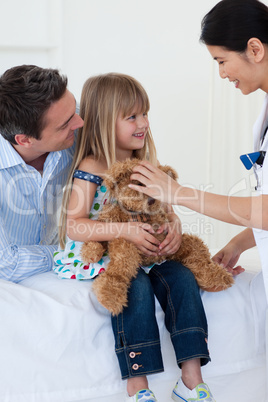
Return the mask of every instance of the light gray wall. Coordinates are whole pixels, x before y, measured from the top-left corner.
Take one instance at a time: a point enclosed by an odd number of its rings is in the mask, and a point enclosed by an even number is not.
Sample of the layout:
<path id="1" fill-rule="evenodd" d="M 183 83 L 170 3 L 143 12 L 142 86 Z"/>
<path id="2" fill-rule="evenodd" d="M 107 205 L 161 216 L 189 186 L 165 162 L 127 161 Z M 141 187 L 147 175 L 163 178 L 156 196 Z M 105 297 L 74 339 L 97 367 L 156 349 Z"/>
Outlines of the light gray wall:
<path id="1" fill-rule="evenodd" d="M 252 125 L 258 114 L 263 97 L 263 93 L 256 93 L 245 97 L 228 82 L 220 80 L 216 66 L 204 45 L 199 44 L 200 23 L 203 16 L 215 4 L 216 0 L 191 1 L 165 0 L 71 0 L 0 0 L 1 12 L 0 37 L 0 74 L 12 65 L 33 63 L 45 67 L 58 67 L 69 77 L 69 88 L 79 100 L 83 83 L 91 75 L 112 71 L 122 72 L 132 75 L 140 81 L 148 92 L 151 102 L 150 120 L 160 162 L 171 165 L 178 170 L 181 183 L 214 192 L 241 194 L 250 194 L 252 185 L 238 155 L 252 150 Z M 175 207 L 182 220 L 184 229 L 200 235 L 211 248 L 220 247 L 241 229 L 209 219 L 185 209 Z"/>

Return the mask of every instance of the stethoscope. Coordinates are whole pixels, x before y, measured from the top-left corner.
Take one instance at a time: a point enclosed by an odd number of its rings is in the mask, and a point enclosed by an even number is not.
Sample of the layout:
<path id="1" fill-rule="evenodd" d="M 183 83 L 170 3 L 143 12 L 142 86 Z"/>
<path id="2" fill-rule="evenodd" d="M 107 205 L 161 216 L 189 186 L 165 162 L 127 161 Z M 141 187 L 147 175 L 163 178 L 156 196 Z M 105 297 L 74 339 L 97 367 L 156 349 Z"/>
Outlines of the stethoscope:
<path id="1" fill-rule="evenodd" d="M 245 154 L 240 156 L 240 159 L 244 165 L 247 170 L 249 170 L 253 167 L 254 167 L 254 171 L 257 181 L 257 185 L 254 190 L 258 190 L 260 187 L 259 176 L 258 178 L 257 170 L 258 166 L 262 168 L 266 154 L 266 151 L 261 150 L 256 152 Z M 264 142 L 266 135 L 268 131 L 268 126 L 267 126 L 264 131 L 261 137 L 260 144 L 260 148 L 261 148 Z"/>
<path id="2" fill-rule="evenodd" d="M 256 152 L 245 154 L 240 156 L 240 158 L 247 170 L 249 170 L 256 164 L 262 167 L 266 153 L 266 151 L 261 150 Z M 261 148 L 263 144 L 265 138 L 268 131 L 268 126 L 267 126 L 264 131 L 262 137 L 261 135 L 260 148 Z"/>

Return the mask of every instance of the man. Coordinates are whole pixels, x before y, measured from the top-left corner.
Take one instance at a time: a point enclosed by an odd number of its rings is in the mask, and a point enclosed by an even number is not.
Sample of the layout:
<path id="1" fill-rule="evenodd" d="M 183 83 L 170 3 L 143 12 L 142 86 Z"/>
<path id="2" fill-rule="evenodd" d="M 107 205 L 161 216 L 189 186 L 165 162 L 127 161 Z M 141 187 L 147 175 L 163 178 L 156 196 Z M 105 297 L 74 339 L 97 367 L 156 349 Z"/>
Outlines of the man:
<path id="1" fill-rule="evenodd" d="M 61 205 L 62 189 L 65 184 L 74 152 L 75 140 L 75 130 L 83 126 L 83 121 L 76 112 L 76 102 L 74 96 L 67 88 L 67 78 L 61 75 L 58 70 L 46 69 L 31 65 L 22 65 L 7 70 L 0 78 L 0 258 L 0 278 L 17 282 L 33 274 L 47 271 L 51 269 L 53 264 L 53 254 L 57 247 L 58 240 L 57 215 Z"/>

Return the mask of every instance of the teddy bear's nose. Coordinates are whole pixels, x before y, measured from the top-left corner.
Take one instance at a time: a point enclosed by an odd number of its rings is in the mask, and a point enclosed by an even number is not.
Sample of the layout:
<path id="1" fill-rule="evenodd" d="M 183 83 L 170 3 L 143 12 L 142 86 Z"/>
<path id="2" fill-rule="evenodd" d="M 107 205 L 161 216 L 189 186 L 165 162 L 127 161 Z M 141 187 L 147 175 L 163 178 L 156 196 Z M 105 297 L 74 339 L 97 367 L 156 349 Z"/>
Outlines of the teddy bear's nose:
<path id="1" fill-rule="evenodd" d="M 148 200 L 148 204 L 149 206 L 154 204 L 155 203 L 155 199 L 153 198 L 149 198 Z"/>

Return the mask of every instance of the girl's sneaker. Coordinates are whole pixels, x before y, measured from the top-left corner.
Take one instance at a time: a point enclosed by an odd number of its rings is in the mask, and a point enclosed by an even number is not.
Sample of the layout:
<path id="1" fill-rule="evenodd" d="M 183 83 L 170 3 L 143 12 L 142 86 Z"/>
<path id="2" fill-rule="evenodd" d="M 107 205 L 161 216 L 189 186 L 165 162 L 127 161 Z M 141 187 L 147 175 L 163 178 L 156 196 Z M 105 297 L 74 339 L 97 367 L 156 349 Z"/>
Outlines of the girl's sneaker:
<path id="1" fill-rule="evenodd" d="M 131 397 L 127 397 L 126 402 L 157 402 L 157 401 L 153 392 L 147 389 L 143 389 L 143 390 L 138 391 L 135 395 Z"/>
<path id="2" fill-rule="evenodd" d="M 184 384 L 181 378 L 177 383 L 173 391 L 171 396 L 174 401 L 179 402 L 212 402 L 216 402 L 212 395 L 210 390 L 207 384 L 202 383 L 197 385 L 193 390 L 188 389 Z"/>

